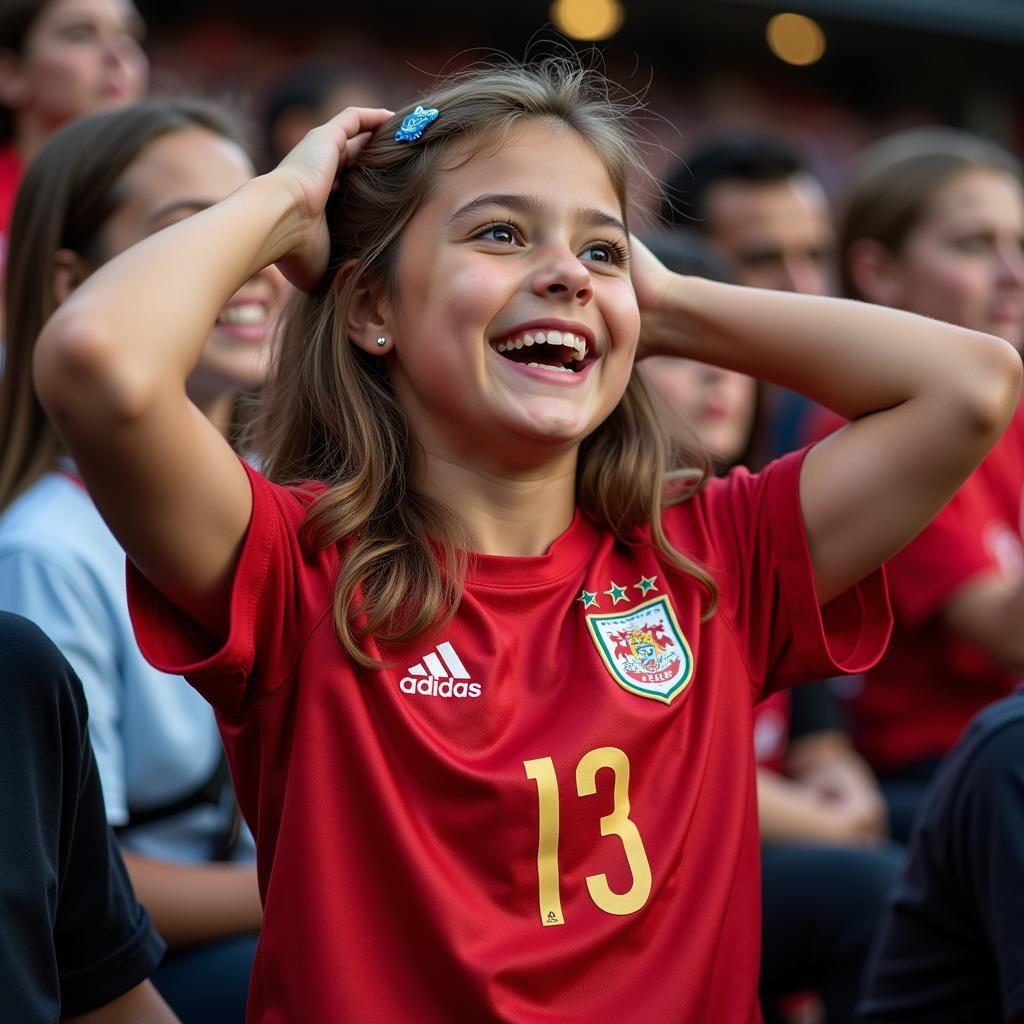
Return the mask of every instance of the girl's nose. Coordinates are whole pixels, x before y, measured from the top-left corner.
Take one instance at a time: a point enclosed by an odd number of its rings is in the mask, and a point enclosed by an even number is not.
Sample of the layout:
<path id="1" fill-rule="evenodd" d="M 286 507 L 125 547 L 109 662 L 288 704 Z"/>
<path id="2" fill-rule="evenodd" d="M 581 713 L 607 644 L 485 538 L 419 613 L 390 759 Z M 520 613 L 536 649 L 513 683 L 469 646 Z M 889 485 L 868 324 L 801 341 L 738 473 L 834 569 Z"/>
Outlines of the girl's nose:
<path id="1" fill-rule="evenodd" d="M 533 289 L 536 294 L 584 303 L 592 297 L 592 284 L 589 270 L 569 248 L 562 248 L 556 252 L 552 252 L 535 273 L 533 279 Z"/>

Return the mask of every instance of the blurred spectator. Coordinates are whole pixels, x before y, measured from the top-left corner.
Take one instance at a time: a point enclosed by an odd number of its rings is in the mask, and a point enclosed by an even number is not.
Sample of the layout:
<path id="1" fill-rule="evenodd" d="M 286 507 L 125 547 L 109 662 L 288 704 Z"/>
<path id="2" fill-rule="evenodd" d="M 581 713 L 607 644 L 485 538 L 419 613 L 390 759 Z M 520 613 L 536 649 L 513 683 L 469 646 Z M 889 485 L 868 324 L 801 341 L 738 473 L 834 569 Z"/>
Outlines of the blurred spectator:
<path id="1" fill-rule="evenodd" d="M 755 708 L 753 741 L 757 763 L 758 811 L 761 831 L 763 917 L 761 997 L 766 1022 L 782 1020 L 779 1007 L 787 994 L 809 990 L 820 992 L 830 1024 L 851 1020 L 868 952 L 891 884 L 902 858 L 902 850 L 888 845 L 885 805 L 872 774 L 853 748 L 831 689 L 825 681 L 772 694 Z M 749 449 L 755 418 L 757 384 L 751 377 L 688 360 L 652 356 L 638 364 L 638 370 L 679 444 L 703 444 L 720 470 L 738 464 Z M 729 271 L 701 238 L 678 229 L 647 239 L 654 254 L 673 271 L 728 281 Z"/>
<path id="2" fill-rule="evenodd" d="M 383 105 L 381 85 L 365 71 L 335 59 L 307 59 L 290 70 L 271 91 L 264 104 L 264 132 L 267 149 L 268 166 L 275 166 L 313 128 L 323 123 L 345 108 L 351 106 L 377 107 Z"/>
<path id="3" fill-rule="evenodd" d="M 81 685 L 65 659 L 35 625 L 18 616 L 0 612 L 0 684 L 3 694 L 3 713 L 0 717 L 0 938 L 0 1019 L 11 1024 L 56 1024 L 58 1019 L 93 1024 L 172 1024 L 176 1019 L 147 980 L 161 959 L 165 946 L 152 930 L 148 913 L 137 903 L 105 816 L 100 786 L 87 731 L 87 711 Z"/>
<path id="4" fill-rule="evenodd" d="M 1022 528 L 1024 481 L 1024 412 L 1019 408 L 1000 442 L 935 521 L 890 562 L 888 575 L 897 625 L 888 652 L 866 678 L 862 694 L 854 701 L 856 741 L 882 778 L 894 834 L 905 838 L 916 806 L 933 770 L 975 712 L 1011 691 L 1024 670 L 1024 546 Z M 850 182 L 840 224 L 842 288 L 848 296 L 908 310 L 1002 337 L 1020 349 L 1024 330 L 1024 195 L 1019 162 L 995 144 L 952 129 L 920 129 L 888 138 L 866 151 Z M 843 421 L 823 415 L 814 433 L 821 437 Z"/>
<path id="5" fill-rule="evenodd" d="M 720 138 L 706 143 L 677 170 L 668 183 L 662 214 L 665 221 L 697 229 L 729 261 L 738 284 L 813 295 L 828 295 L 833 289 L 831 270 L 834 247 L 832 217 L 824 189 L 795 148 L 774 137 L 748 134 Z M 811 405 L 805 397 L 767 385 L 763 390 L 765 429 L 764 447 L 767 459 L 797 448 L 802 423 Z"/>
<path id="6" fill-rule="evenodd" d="M 30 372 L 35 339 L 51 311 L 88 275 L 135 242 L 216 202 L 248 180 L 253 168 L 239 141 L 237 125 L 223 110 L 197 101 L 151 101 L 77 121 L 52 136 L 28 170 L 15 207 L 9 275 L 7 359 L 0 390 L 0 607 L 28 615 L 43 626 L 76 668 L 90 704 L 90 729 L 110 821 L 118 828 L 133 883 L 172 950 L 154 980 L 185 1023 L 242 1021 L 261 912 L 251 838 L 240 826 L 213 713 L 196 691 L 150 667 L 137 648 L 126 607 L 124 554 L 89 499 L 35 395 Z M 283 277 L 272 267 L 260 272 L 224 307 L 188 384 L 190 398 L 216 429 L 227 432 L 234 396 L 261 383 L 269 355 L 270 328 L 283 292 Z"/>
<path id="7" fill-rule="evenodd" d="M 925 797 L 914 829 L 906 870 L 899 881 L 869 968 L 859 1019 L 867 1024 L 960 1024 L 965 1021 L 1024 1023 L 1024 692 L 1020 689 L 978 713 L 940 766 Z"/>
<path id="8" fill-rule="evenodd" d="M 751 377 L 697 361 L 655 355 L 637 363 L 637 371 L 646 384 L 665 421 L 676 425 L 674 432 L 680 440 L 679 431 L 690 430 L 692 434 L 688 441 L 701 447 L 720 471 L 738 463 L 748 465 L 753 461 L 751 451 L 757 448 L 760 425 L 758 418 L 758 383 Z M 673 271 L 720 281 L 733 281 L 730 264 L 700 236 L 683 229 L 670 229 L 645 236 L 645 241 L 657 257 Z"/>
<path id="9" fill-rule="evenodd" d="M 806 294 L 826 295 L 832 291 L 831 270 L 835 236 L 825 191 L 796 150 L 778 138 L 744 134 L 710 141 L 690 157 L 670 179 L 662 215 L 668 222 L 701 232 L 733 265 L 738 284 Z"/>
<path id="10" fill-rule="evenodd" d="M 0 264 L 2 268 L 11 212 L 23 170 L 54 130 L 71 118 L 132 103 L 144 95 L 149 67 L 140 43 L 145 25 L 131 0 L 5 0 L 0 9 Z"/>

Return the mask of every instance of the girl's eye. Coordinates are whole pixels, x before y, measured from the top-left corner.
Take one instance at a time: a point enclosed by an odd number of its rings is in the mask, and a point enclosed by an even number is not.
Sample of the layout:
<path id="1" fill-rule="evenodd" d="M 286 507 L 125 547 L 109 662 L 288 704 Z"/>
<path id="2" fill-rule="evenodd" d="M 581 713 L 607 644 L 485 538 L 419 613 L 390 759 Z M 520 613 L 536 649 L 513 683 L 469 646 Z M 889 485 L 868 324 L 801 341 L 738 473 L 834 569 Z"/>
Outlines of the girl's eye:
<path id="1" fill-rule="evenodd" d="M 624 243 L 619 242 L 605 241 L 592 243 L 581 252 L 580 257 L 587 261 L 617 265 L 628 262 L 628 251 Z"/>
<path id="2" fill-rule="evenodd" d="M 510 223 L 501 222 L 488 225 L 480 231 L 477 237 L 499 243 L 503 245 L 514 245 L 520 243 L 520 234 L 516 227 Z"/>
<path id="3" fill-rule="evenodd" d="M 954 248 L 958 251 L 969 254 L 987 252 L 992 246 L 992 240 L 986 236 L 969 236 L 954 240 Z"/>

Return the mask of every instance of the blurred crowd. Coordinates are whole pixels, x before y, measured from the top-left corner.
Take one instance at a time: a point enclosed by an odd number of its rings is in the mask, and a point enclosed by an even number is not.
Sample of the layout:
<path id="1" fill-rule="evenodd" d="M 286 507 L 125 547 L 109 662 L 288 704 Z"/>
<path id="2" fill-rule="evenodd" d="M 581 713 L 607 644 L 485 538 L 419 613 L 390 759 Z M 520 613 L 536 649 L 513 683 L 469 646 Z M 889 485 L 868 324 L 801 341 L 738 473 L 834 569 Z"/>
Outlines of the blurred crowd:
<path id="1" fill-rule="evenodd" d="M 4 286 L 0 435 L 0 681 L 5 699 L 0 738 L 0 1019 L 241 1023 L 261 916 L 253 840 L 235 802 L 214 714 L 194 689 L 153 669 L 138 651 L 128 614 L 122 552 L 95 509 L 32 389 L 32 351 L 45 321 L 83 280 L 137 241 L 216 202 L 290 151 L 309 130 L 345 107 L 394 105 L 396 86 L 336 60 L 299 61 L 262 93 L 257 117 L 202 96 L 148 97 L 143 21 L 129 0 L 5 0 L 0 10 L 0 248 Z M 887 655 L 863 677 L 826 680 L 775 694 L 758 706 L 751 743 L 756 753 L 763 898 L 761 1000 L 766 1022 L 1024 1020 L 1024 797 L 1024 702 L 1015 690 L 1024 664 L 1024 413 L 949 506 L 887 568 L 896 625 Z M 671 271 L 748 286 L 884 304 L 1024 344 L 1024 195 L 1019 159 L 995 141 L 933 124 L 885 136 L 864 148 L 828 189 L 793 142 L 762 130 L 709 134 L 693 149 L 682 134 L 658 216 L 639 235 Z M 843 419 L 772 383 L 696 362 L 655 356 L 636 367 L 682 450 L 704 450 L 720 474 L 742 465 L 753 469 L 844 428 Z M 188 386 L 197 410 L 255 464 L 246 429 L 268 364 L 273 328 L 291 287 L 273 267 L 260 271 L 220 314 Z"/>

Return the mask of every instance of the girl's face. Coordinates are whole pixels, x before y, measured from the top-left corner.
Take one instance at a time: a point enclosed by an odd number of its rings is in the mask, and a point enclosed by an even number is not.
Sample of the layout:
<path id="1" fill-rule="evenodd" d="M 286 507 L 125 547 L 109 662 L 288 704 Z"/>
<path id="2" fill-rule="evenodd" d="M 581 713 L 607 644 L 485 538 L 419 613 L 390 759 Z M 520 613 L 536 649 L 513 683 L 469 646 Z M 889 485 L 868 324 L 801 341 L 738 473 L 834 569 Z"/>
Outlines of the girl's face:
<path id="1" fill-rule="evenodd" d="M 1011 175 L 996 170 L 979 168 L 963 172 L 945 184 L 933 195 L 924 218 L 908 234 L 894 268 L 897 291 L 895 305 L 958 325 L 997 335 L 1020 348 L 1024 337 L 1024 196 L 1020 185 Z"/>
<path id="2" fill-rule="evenodd" d="M 102 259 L 109 259 L 158 230 L 206 208 L 230 194 L 252 177 L 253 169 L 246 154 L 231 141 L 201 128 L 187 128 L 159 137 L 145 147 L 123 175 L 118 186 L 125 199 L 104 226 L 101 239 Z M 285 281 L 274 267 L 261 271 L 239 290 L 223 308 L 205 346 L 204 352 L 188 383 L 190 396 L 201 408 L 229 392 L 256 387 L 263 381 L 268 366 L 270 330 L 284 295 Z"/>
<path id="3" fill-rule="evenodd" d="M 729 465 L 738 458 L 748 443 L 752 428 L 755 409 L 756 383 L 752 377 L 691 360 L 667 357 L 650 357 L 637 363 L 637 370 L 641 375 L 670 434 L 685 443 L 693 434 L 715 459 Z"/>
<path id="4" fill-rule="evenodd" d="M 47 131 L 74 117 L 128 104 L 141 98 L 146 88 L 148 62 L 139 42 L 144 24 L 131 0 L 54 0 L 45 6 L 29 30 L 18 65 L 18 87 L 15 107 L 19 113 L 32 113 Z"/>
<path id="5" fill-rule="evenodd" d="M 603 421 L 621 398 L 629 376 L 639 332 L 639 313 L 628 267 L 628 238 L 620 205 L 602 161 L 580 135 L 565 127 L 537 120 L 517 125 L 500 149 L 483 151 L 461 166 L 440 173 L 433 193 L 406 226 L 399 253 L 397 298 L 385 309 L 386 330 L 394 339 L 391 373 L 396 393 L 417 438 L 429 454 L 496 470 L 540 464 L 556 454 L 574 457 L 577 444 Z"/>

